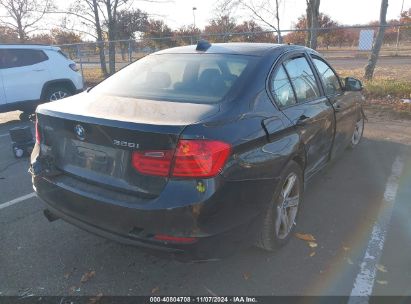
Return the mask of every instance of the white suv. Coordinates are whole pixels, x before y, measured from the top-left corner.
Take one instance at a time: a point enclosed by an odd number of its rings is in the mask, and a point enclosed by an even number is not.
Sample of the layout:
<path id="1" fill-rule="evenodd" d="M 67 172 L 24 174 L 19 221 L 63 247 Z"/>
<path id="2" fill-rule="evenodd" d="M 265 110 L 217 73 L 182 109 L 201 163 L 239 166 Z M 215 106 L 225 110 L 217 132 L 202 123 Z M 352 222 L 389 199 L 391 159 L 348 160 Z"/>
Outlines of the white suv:
<path id="1" fill-rule="evenodd" d="M 84 86 L 83 79 L 77 68 L 75 62 L 71 60 L 57 47 L 41 45 L 3 45 L 0 45 L 0 113 L 15 110 L 19 110 L 23 111 L 21 117 L 34 112 L 37 105 L 43 102 L 54 101 L 82 91 Z"/>

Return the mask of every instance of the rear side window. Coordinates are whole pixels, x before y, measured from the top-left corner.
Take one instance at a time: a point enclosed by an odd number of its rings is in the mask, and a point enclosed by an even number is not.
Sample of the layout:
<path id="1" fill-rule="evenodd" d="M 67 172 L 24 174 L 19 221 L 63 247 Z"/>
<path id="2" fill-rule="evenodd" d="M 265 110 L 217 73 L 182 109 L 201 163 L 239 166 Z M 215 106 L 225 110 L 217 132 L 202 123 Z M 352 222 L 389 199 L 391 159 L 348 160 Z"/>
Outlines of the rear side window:
<path id="1" fill-rule="evenodd" d="M 297 102 L 303 102 L 317 98 L 320 95 L 317 83 L 314 74 L 307 61 L 305 57 L 299 57 L 297 58 L 289 59 L 284 62 L 285 69 L 287 70 L 289 76 L 296 93 Z"/>
<path id="2" fill-rule="evenodd" d="M 271 91 L 273 95 L 275 100 L 279 107 L 286 107 L 295 104 L 296 102 L 293 90 L 283 66 L 280 66 L 275 75 L 271 80 Z"/>
<path id="3" fill-rule="evenodd" d="M 342 92 L 342 90 L 338 77 L 334 72 L 329 65 L 322 60 L 313 57 L 313 61 L 316 67 L 323 82 L 325 91 L 327 96 L 329 95 L 333 95 L 338 94 Z"/>
<path id="4" fill-rule="evenodd" d="M 32 65 L 48 60 L 47 56 L 44 52 L 40 50 L 18 49 L 4 49 L 0 51 L 0 68 L 6 69 L 9 68 L 28 66 Z"/>

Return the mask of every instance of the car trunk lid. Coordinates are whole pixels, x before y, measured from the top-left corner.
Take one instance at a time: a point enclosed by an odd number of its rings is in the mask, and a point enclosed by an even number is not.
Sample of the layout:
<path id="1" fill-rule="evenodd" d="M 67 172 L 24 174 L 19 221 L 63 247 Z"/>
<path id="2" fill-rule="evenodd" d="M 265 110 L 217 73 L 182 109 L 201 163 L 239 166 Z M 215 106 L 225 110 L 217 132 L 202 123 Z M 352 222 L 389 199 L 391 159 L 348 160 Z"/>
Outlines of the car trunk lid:
<path id="1" fill-rule="evenodd" d="M 96 96 L 92 94 L 82 94 L 80 96 L 46 104 L 39 107 L 37 112 L 40 130 L 42 134 L 43 152 L 52 156 L 56 167 L 68 175 L 105 187 L 146 196 L 156 196 L 162 191 L 169 177 L 152 176 L 139 173 L 131 166 L 131 158 L 133 151 L 161 150 L 175 150 L 179 137 L 185 126 L 195 123 L 213 115 L 219 111 L 219 105 L 210 105 L 141 100 L 108 96 Z"/>

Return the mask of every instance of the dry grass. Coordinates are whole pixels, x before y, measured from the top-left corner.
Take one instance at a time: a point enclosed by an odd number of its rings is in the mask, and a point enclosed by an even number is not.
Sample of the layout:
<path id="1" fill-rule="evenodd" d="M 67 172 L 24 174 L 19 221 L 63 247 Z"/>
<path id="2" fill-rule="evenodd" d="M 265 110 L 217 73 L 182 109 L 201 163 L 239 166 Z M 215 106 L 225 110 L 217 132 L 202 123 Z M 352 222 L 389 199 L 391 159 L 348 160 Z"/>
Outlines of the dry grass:
<path id="1" fill-rule="evenodd" d="M 87 86 L 93 86 L 97 84 L 104 79 L 104 76 L 101 71 L 100 68 L 83 68 L 83 75 Z"/>
<path id="2" fill-rule="evenodd" d="M 367 110 L 372 112 L 376 117 L 384 117 L 392 119 L 411 119 L 411 103 L 403 103 L 402 99 L 411 99 L 411 72 L 408 66 L 403 67 L 390 68 L 376 68 L 373 80 L 368 81 L 363 78 L 364 69 L 344 70 L 338 70 L 339 74 L 343 77 L 351 76 L 359 79 L 363 82 L 364 88 L 364 94 L 367 100 L 365 106 Z"/>
<path id="3" fill-rule="evenodd" d="M 392 99 L 411 98 L 411 72 L 407 66 L 406 68 L 400 67 L 396 67 L 395 69 L 383 68 L 376 68 L 373 80 L 369 81 L 364 79 L 363 75 L 364 71 L 363 69 L 343 70 L 338 70 L 341 77 L 351 76 L 359 79 L 363 82 L 364 88 L 364 93 L 367 98 L 371 99 L 375 98 L 380 99 Z"/>

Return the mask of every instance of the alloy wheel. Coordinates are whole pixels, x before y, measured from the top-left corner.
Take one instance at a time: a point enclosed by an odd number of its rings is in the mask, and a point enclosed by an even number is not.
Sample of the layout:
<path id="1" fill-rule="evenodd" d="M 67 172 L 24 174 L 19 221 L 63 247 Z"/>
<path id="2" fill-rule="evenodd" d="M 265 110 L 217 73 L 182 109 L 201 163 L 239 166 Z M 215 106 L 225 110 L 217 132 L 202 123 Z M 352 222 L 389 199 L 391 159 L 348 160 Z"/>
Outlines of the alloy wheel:
<path id="1" fill-rule="evenodd" d="M 354 132 L 353 131 L 352 140 L 351 138 L 352 145 L 357 145 L 360 141 L 362 136 L 364 125 L 364 121 L 362 117 L 359 121 L 357 121 Z"/>
<path id="2" fill-rule="evenodd" d="M 299 179 L 295 173 L 290 173 L 286 179 L 279 196 L 279 201 L 277 206 L 277 210 L 275 222 L 275 229 L 276 235 L 278 239 L 286 239 L 295 223 L 295 221 L 298 209 L 300 198 Z"/>
<path id="3" fill-rule="evenodd" d="M 55 101 L 61 99 L 62 99 L 68 96 L 68 93 L 60 90 L 59 91 L 53 92 L 50 96 L 49 100 L 51 101 Z"/>

